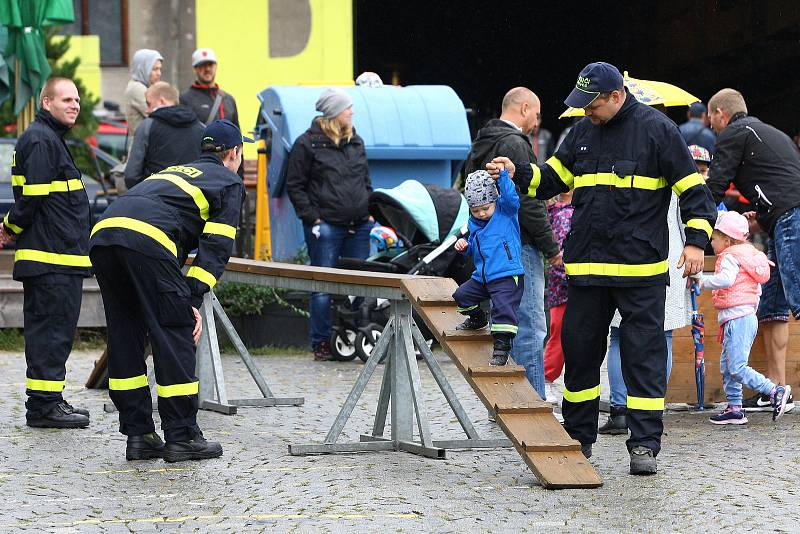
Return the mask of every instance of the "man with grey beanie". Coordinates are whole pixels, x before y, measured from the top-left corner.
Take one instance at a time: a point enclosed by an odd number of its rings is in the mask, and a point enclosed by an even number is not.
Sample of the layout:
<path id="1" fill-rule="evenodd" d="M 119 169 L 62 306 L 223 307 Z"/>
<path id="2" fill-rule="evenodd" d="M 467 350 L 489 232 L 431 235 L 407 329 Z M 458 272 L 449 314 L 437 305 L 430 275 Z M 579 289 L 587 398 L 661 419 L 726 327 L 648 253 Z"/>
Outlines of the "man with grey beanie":
<path id="1" fill-rule="evenodd" d="M 339 257 L 365 259 L 369 252 L 369 233 L 373 224 L 369 221 L 368 201 L 372 188 L 363 140 L 356 133 L 352 125 L 352 100 L 348 93 L 338 88 L 324 89 L 316 103 L 316 110 L 323 114 L 314 118 L 309 129 L 298 137 L 289 156 L 287 170 L 287 192 L 297 215 L 303 222 L 304 234 L 311 262 L 313 266 L 334 267 Z M 311 329 L 310 339 L 315 360 L 331 360 L 330 341 L 331 336 L 330 297 L 323 293 L 313 293 L 310 301 Z"/>

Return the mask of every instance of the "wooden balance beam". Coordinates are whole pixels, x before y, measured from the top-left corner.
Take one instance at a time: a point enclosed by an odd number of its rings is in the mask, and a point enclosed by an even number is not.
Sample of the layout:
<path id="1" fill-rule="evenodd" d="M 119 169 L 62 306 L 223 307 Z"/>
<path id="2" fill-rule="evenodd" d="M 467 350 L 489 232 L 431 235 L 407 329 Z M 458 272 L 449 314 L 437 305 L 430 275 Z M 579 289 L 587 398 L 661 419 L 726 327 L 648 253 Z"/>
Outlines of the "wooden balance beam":
<path id="1" fill-rule="evenodd" d="M 528 381 L 523 367 L 516 365 L 493 367 L 488 365 L 493 349 L 492 338 L 487 329 L 475 332 L 456 331 L 455 327 L 464 320 L 451 296 L 458 285 L 451 279 L 432 279 L 411 278 L 402 282 L 403 290 L 429 328 L 484 404 L 494 414 L 499 425 L 510 439 L 521 456 L 545 487 L 552 489 L 574 487 L 597 487 L 602 485 L 602 480 L 581 452 L 580 443 L 572 439 L 553 416 L 552 405 L 541 400 Z"/>
<path id="2" fill-rule="evenodd" d="M 553 416 L 551 406 L 540 399 L 527 381 L 523 368 L 518 366 L 489 367 L 493 340 L 487 332 L 456 332 L 455 327 L 463 318 L 458 314 L 451 296 L 456 287 L 454 280 L 435 277 L 400 275 L 232 259 L 226 269 L 225 280 L 307 291 L 319 291 L 337 294 L 381 297 L 391 300 L 391 317 L 345 402 L 322 443 L 288 445 L 292 455 L 391 450 L 408 452 L 435 458 L 446 458 L 446 449 L 514 446 L 546 489 L 601 487 L 602 481 L 580 451 L 580 444 L 570 438 Z M 412 318 L 412 307 L 419 313 L 487 408 L 495 414 L 498 424 L 511 440 L 481 439 Z M 419 352 L 467 436 L 463 440 L 436 441 L 432 438 L 421 393 L 421 386 L 415 348 Z M 342 431 L 380 360 L 387 356 L 372 432 L 361 436 L 358 443 L 337 443 Z M 385 437 L 384 432 L 391 402 L 391 436 Z M 413 437 L 416 425 L 418 440 Z"/>

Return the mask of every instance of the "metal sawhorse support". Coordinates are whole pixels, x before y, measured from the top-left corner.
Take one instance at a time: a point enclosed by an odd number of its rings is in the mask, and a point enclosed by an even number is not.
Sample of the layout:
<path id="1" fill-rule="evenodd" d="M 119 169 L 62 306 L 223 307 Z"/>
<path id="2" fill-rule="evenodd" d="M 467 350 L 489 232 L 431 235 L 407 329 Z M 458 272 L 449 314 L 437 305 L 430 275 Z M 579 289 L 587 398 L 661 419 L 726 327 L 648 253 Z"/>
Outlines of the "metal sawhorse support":
<path id="1" fill-rule="evenodd" d="M 305 402 L 304 397 L 293 397 L 289 398 L 275 397 L 215 295 L 210 291 L 205 294 L 202 307 L 200 311 L 203 323 L 203 331 L 197 350 L 197 375 L 200 382 L 198 398 L 200 409 L 214 411 L 230 415 L 236 413 L 239 406 L 299 406 Z M 224 330 L 262 394 L 262 398 L 246 399 L 228 399 L 216 329 L 215 316 L 220 320 Z"/>
<path id="2" fill-rule="evenodd" d="M 403 451 L 434 458 L 446 458 L 446 449 L 459 448 L 488 448 L 512 446 L 508 439 L 481 439 L 417 326 L 413 323 L 411 302 L 404 300 L 392 300 L 391 317 L 326 437 L 323 444 L 289 444 L 289 454 L 298 455 L 343 452 L 376 451 Z M 441 441 L 432 440 L 427 414 L 422 397 L 419 369 L 414 346 L 419 350 L 431 373 L 466 434 L 468 439 Z M 372 433 L 360 436 L 360 443 L 336 443 L 379 362 L 387 354 L 386 363 Z M 383 435 L 391 401 L 391 434 L 388 438 Z M 419 441 L 414 440 L 414 420 L 418 428 Z"/>

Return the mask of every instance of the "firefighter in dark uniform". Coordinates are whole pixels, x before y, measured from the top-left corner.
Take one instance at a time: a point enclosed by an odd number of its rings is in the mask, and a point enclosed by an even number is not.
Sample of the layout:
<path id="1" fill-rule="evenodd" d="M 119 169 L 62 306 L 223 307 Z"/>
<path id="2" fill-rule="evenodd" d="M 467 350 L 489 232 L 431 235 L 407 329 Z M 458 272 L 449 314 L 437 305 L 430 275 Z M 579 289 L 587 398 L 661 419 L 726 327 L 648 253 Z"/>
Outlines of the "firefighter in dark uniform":
<path id="1" fill-rule="evenodd" d="M 703 250 L 710 237 L 717 213 L 709 191 L 698 172 L 676 125 L 662 113 L 636 100 L 623 85 L 623 78 L 615 67 L 606 63 L 593 63 L 584 68 L 565 103 L 571 107 L 584 109 L 586 117 L 575 125 L 555 154 L 541 166 L 530 164 L 516 166 L 506 158 L 498 158 L 486 166 L 495 176 L 500 168 L 508 166 L 521 190 L 543 200 L 574 188 L 572 228 L 565 241 L 564 262 L 569 281 L 568 301 L 561 335 L 565 358 L 564 427 L 580 443 L 587 458 L 591 456 L 591 445 L 596 441 L 600 391 L 600 367 L 605 356 L 609 325 L 616 308 L 621 312 L 621 354 L 623 375 L 628 391 L 628 421 L 631 434 L 627 444 L 631 459 L 630 474 L 654 474 L 663 428 L 662 418 L 666 385 L 666 349 L 663 336 L 665 288 L 668 283 L 668 242 L 666 216 L 672 190 L 678 195 L 686 235 L 684 251 L 677 265 L 687 277 L 702 269 Z"/>
<path id="2" fill-rule="evenodd" d="M 128 460 L 162 457 L 168 462 L 213 458 L 222 455 L 221 444 L 205 440 L 196 422 L 198 406 L 198 380 L 195 374 L 195 345 L 200 336 L 201 321 L 199 311 L 205 293 L 211 289 L 222 274 L 232 251 L 244 195 L 243 182 L 235 172 L 241 163 L 243 141 L 250 142 L 230 120 L 216 120 L 204 129 L 201 147 L 202 157 L 191 163 L 169 167 L 145 179 L 114 202 L 91 230 L 90 254 L 103 298 L 108 328 L 109 389 L 110 397 L 119 411 L 120 431 L 128 436 L 126 454 Z M 155 432 L 144 352 L 147 337 L 153 347 L 159 411 L 166 446 Z M 184 277 L 181 270 L 190 252 L 196 248 L 198 253 Z"/>
<path id="3" fill-rule="evenodd" d="M 80 98 L 75 84 L 67 78 L 53 78 L 47 81 L 41 92 L 40 108 L 35 120 L 19 138 L 12 161 L 12 185 L 15 202 L 3 220 L 0 243 L 17 241 L 13 277 L 24 284 L 24 331 L 26 363 L 27 425 L 33 427 L 64 428 L 83 428 L 89 425 L 89 411 L 72 407 L 61 395 L 65 385 L 66 363 L 72 347 L 81 306 L 83 278 L 89 276 L 91 266 L 88 254 L 88 239 L 91 222 L 88 198 L 78 170 L 64 141 L 64 136 L 75 123 L 80 109 Z"/>

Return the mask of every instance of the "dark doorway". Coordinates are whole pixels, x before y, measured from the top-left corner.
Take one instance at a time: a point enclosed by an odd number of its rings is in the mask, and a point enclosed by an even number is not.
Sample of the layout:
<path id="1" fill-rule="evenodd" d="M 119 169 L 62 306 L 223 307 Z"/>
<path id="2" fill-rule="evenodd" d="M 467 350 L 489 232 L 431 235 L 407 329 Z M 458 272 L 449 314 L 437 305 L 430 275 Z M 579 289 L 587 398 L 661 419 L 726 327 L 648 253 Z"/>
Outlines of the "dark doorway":
<path id="1" fill-rule="evenodd" d="M 751 113 L 793 135 L 800 131 L 800 78 L 796 70 L 800 64 L 800 1 L 723 0 L 625 1 L 610 2 L 460 1 L 403 0 L 393 1 L 355 0 L 356 74 L 367 69 L 379 73 L 386 83 L 451 85 L 474 114 L 477 124 L 496 114 L 505 90 L 519 84 L 532 88 L 542 100 L 544 126 L 557 134 L 569 122 L 557 118 L 581 68 L 590 61 L 605 60 L 636 77 L 674 83 L 705 101 L 719 88 L 732 87 L 743 92 Z M 671 109 L 670 116 L 680 123 L 684 120 L 685 110 Z"/>

